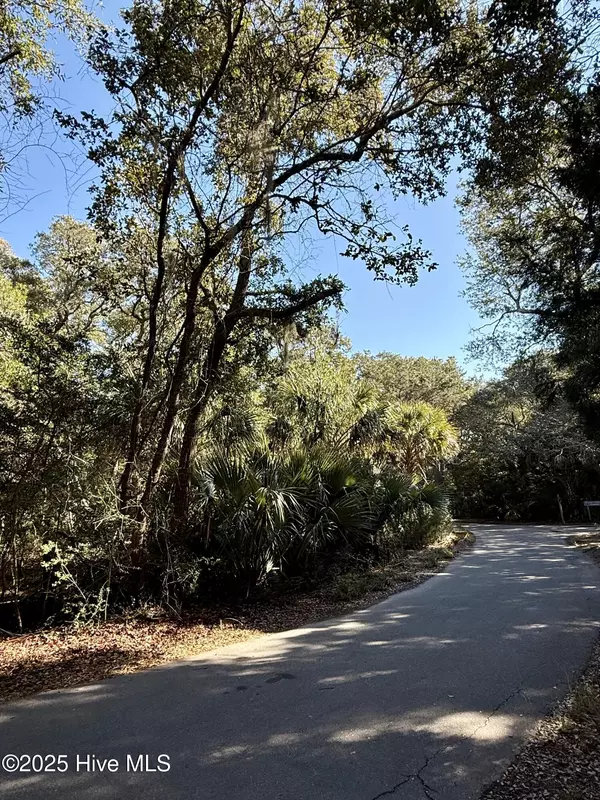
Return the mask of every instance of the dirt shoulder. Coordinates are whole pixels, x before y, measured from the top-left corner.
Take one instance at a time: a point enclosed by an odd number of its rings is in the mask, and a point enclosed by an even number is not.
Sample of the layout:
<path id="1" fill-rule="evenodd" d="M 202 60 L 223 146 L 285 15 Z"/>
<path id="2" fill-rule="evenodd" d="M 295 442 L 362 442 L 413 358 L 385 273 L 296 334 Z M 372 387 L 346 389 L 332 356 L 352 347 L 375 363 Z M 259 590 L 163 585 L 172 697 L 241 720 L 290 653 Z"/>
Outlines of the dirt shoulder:
<path id="1" fill-rule="evenodd" d="M 568 695 L 541 724 L 534 738 L 519 754 L 500 779 L 490 786 L 481 796 L 481 800 L 589 800 L 600 797 L 600 643 L 599 639 L 579 679 Z M 567 543 L 585 550 L 600 565 L 600 532 L 592 530 L 570 536 Z"/>
<path id="2" fill-rule="evenodd" d="M 440 571 L 461 551 L 472 544 L 475 537 L 466 530 L 456 530 L 423 550 L 411 552 L 387 567 L 342 573 L 330 584 L 314 591 L 284 594 L 252 605 L 200 610 L 181 619 L 131 617 L 78 628 L 66 627 L 0 639 L 0 701 L 26 697 L 42 691 L 65 688 L 98 681 L 116 675 L 134 672 L 171 661 L 189 657 L 271 632 L 283 631 L 339 615 L 374 604 L 390 595 L 413 587 Z"/>

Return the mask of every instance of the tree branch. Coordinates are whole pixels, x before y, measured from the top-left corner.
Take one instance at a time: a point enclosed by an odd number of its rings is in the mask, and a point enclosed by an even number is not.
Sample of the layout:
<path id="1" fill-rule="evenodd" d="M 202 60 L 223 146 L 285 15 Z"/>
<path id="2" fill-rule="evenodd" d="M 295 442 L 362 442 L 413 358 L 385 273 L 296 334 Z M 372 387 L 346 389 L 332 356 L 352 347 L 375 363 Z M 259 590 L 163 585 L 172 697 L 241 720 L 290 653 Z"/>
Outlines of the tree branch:
<path id="1" fill-rule="evenodd" d="M 21 48 L 17 47 L 11 50 L 4 55 L 0 57 L 0 66 L 4 65 L 9 61 L 21 55 Z"/>
<path id="2" fill-rule="evenodd" d="M 333 297 L 340 294 L 340 288 L 330 288 L 321 290 L 310 297 L 304 299 L 299 302 L 283 308 L 273 307 L 269 308 L 265 307 L 246 307 L 240 310 L 237 314 L 238 318 L 265 318 L 272 321 L 289 319 L 294 315 L 310 308 L 322 301 Z"/>

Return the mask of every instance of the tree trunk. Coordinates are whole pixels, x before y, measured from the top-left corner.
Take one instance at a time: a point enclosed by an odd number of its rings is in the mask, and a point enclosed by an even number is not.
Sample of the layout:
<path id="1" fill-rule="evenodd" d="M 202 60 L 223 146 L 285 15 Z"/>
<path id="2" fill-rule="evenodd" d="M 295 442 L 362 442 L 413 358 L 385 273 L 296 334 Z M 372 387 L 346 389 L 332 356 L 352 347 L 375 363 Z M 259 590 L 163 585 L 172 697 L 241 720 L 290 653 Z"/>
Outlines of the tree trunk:
<path id="1" fill-rule="evenodd" d="M 187 521 L 189 502 L 189 479 L 193 448 L 196 440 L 198 419 L 207 406 L 213 389 L 218 380 L 219 368 L 231 334 L 239 320 L 239 315 L 244 306 L 251 274 L 252 247 L 249 234 L 246 230 L 242 240 L 237 279 L 229 307 L 223 319 L 217 323 L 212 337 L 207 356 L 202 366 L 200 376 L 194 394 L 193 402 L 186 419 L 179 461 L 174 503 L 174 517 L 178 528 L 184 527 Z"/>
<path id="2" fill-rule="evenodd" d="M 229 336 L 235 325 L 236 320 L 232 320 L 229 325 L 224 320 L 214 332 L 208 354 L 202 366 L 201 373 L 196 389 L 193 403 L 189 411 L 185 424 L 180 454 L 174 501 L 174 517 L 178 528 L 185 524 L 188 516 L 189 494 L 189 477 L 193 450 L 196 438 L 198 420 L 208 404 L 213 390 L 218 380 L 218 370 L 227 346 Z"/>
<path id="3" fill-rule="evenodd" d="M 150 383 L 157 344 L 158 307 L 162 296 L 166 267 L 163 250 L 167 231 L 167 218 L 169 202 L 174 181 L 174 175 L 176 164 L 176 159 L 171 157 L 166 173 L 162 191 L 156 254 L 157 266 L 157 275 L 150 300 L 149 315 L 149 337 L 141 383 L 132 416 L 126 461 L 119 484 L 119 508 L 122 513 L 127 510 L 130 494 L 131 480 L 138 451 L 138 444 L 141 428 L 141 421 L 146 393 Z"/>
<path id="4" fill-rule="evenodd" d="M 189 358 L 190 348 L 193 335 L 195 331 L 197 311 L 196 307 L 201 279 L 207 264 L 206 257 L 193 272 L 186 300 L 186 307 L 183 331 L 176 364 L 166 400 L 166 408 L 160 436 L 145 483 L 144 491 L 140 503 L 141 514 L 147 517 L 152 496 L 159 479 L 177 415 L 179 398 L 184 381 Z"/>

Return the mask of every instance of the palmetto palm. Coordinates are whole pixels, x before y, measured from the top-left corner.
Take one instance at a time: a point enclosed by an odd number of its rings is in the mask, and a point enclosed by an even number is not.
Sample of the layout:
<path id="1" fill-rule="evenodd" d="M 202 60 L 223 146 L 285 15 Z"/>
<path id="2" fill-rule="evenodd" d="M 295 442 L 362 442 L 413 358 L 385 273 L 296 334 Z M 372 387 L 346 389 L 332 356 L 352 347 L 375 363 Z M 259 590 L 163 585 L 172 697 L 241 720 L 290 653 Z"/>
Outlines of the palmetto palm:
<path id="1" fill-rule="evenodd" d="M 425 479 L 431 469 L 436 467 L 444 460 L 455 454 L 457 450 L 458 433 L 450 423 L 442 410 L 424 403 L 410 405 L 402 405 L 390 407 L 387 413 L 387 438 L 393 449 L 394 460 L 400 470 L 408 474 L 417 475 Z"/>
<path id="2" fill-rule="evenodd" d="M 382 465 L 394 465 L 400 473 L 426 479 L 431 471 L 456 453 L 458 436 L 457 431 L 448 420 L 444 412 L 425 403 L 415 404 L 394 404 L 369 410 L 354 424 L 349 434 L 349 444 L 362 450 Z"/>
<path id="3" fill-rule="evenodd" d="M 193 477 L 205 511 L 211 517 L 211 532 L 206 543 L 208 551 L 226 562 L 235 577 L 249 587 L 259 582 L 274 568 L 293 571 L 327 549 L 369 536 L 373 529 L 375 518 L 366 483 L 361 479 L 359 466 L 355 461 L 324 447 L 300 448 L 286 455 L 271 452 L 267 447 L 248 449 L 241 448 L 235 453 L 217 452 L 197 463 Z"/>
<path id="4" fill-rule="evenodd" d="M 369 460 L 325 445 L 298 448 L 286 454 L 271 451 L 265 443 L 260 447 L 239 447 L 234 450 L 220 450 L 197 461 L 194 479 L 205 517 L 210 518 L 210 527 L 203 538 L 204 553 L 218 562 L 236 584 L 245 586 L 248 591 L 276 568 L 288 575 L 306 571 L 319 557 L 346 547 L 361 550 L 375 546 L 378 531 L 389 525 L 400 526 L 404 514 L 426 508 L 443 508 L 447 502 L 439 488 L 393 470 L 376 469 Z"/>

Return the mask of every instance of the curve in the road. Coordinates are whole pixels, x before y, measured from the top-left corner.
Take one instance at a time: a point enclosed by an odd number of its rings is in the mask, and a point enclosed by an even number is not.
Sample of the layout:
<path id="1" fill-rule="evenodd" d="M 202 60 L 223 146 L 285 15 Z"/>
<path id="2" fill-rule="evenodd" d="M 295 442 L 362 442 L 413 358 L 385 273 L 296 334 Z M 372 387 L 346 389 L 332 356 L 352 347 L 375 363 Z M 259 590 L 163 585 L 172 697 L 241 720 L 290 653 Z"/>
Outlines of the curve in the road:
<path id="1" fill-rule="evenodd" d="M 302 629 L 265 637 L 194 659 L 68 691 L 52 692 L 0 707 L 0 753 L 66 755 L 67 772 L 0 774 L 0 796 L 18 800 L 156 800 L 375 800 L 383 797 L 398 800 L 468 800 L 478 797 L 482 787 L 498 775 L 541 718 L 568 689 L 598 634 L 600 615 L 600 571 L 585 556 L 565 544 L 564 534 L 544 527 L 477 526 L 477 544 L 430 581 L 368 609 Z M 136 766 L 156 768 L 159 754 L 169 755 L 170 771 L 139 771 Z"/>

